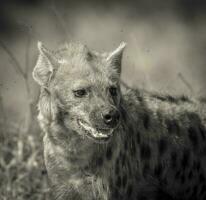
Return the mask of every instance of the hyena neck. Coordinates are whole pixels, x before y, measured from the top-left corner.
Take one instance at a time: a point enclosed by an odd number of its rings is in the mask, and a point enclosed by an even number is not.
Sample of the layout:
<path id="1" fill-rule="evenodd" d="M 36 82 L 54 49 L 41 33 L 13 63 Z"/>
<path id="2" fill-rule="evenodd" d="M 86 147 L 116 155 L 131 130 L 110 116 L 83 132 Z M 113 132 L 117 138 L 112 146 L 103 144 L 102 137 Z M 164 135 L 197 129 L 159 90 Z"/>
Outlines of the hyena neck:
<path id="1" fill-rule="evenodd" d="M 142 134 L 146 131 L 147 131 L 150 121 L 151 114 L 152 116 L 152 111 L 149 109 L 144 96 L 141 91 L 137 90 L 133 91 L 131 91 L 124 95 L 123 96 L 120 108 L 123 122 L 122 123 L 122 137 L 126 137 L 126 141 L 130 138 L 136 138 L 138 145 L 144 137 L 145 138 Z"/>

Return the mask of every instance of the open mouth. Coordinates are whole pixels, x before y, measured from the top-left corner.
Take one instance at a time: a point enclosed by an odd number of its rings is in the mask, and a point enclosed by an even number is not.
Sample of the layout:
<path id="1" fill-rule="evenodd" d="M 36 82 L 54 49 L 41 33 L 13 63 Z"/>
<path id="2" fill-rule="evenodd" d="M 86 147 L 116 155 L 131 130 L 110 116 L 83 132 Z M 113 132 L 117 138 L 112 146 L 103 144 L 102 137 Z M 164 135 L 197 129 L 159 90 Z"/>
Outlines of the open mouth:
<path id="1" fill-rule="evenodd" d="M 97 129 L 92 127 L 87 123 L 81 120 L 78 120 L 78 124 L 82 127 L 87 134 L 85 135 L 88 137 L 96 141 L 101 141 L 105 142 L 109 140 L 112 135 L 113 131 L 113 129 Z"/>

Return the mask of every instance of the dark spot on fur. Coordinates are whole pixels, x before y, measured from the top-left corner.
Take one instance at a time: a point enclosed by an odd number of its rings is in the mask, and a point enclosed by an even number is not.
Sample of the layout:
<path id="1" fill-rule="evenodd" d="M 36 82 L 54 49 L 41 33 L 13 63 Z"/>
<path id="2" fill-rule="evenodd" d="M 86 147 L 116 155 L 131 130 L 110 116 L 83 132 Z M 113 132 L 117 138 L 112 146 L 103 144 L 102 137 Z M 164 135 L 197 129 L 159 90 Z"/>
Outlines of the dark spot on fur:
<path id="1" fill-rule="evenodd" d="M 127 166 L 130 177 L 132 174 L 132 168 L 130 162 L 127 162 Z"/>
<path id="2" fill-rule="evenodd" d="M 185 175 L 183 173 L 180 178 L 181 180 L 181 184 L 184 184 L 185 182 Z"/>
<path id="3" fill-rule="evenodd" d="M 113 193 L 113 197 L 114 199 L 118 199 L 119 197 L 119 190 L 116 188 L 115 188 Z"/>
<path id="4" fill-rule="evenodd" d="M 200 126 L 199 129 L 200 132 L 203 140 L 205 140 L 206 138 L 206 132 L 203 126 Z"/>
<path id="5" fill-rule="evenodd" d="M 150 168 L 150 166 L 148 162 L 147 162 L 143 165 L 142 172 L 143 176 L 145 177 L 149 174 Z"/>
<path id="6" fill-rule="evenodd" d="M 193 178 L 193 174 L 192 170 L 191 170 L 188 175 L 188 179 L 191 180 Z"/>
<path id="7" fill-rule="evenodd" d="M 206 97 L 200 97 L 198 98 L 201 103 L 206 103 Z"/>
<path id="8" fill-rule="evenodd" d="M 158 119 L 161 125 L 162 124 L 164 123 L 164 117 L 165 117 L 162 112 L 162 110 L 157 110 L 156 113 Z"/>
<path id="9" fill-rule="evenodd" d="M 125 187 L 127 183 L 127 175 L 126 172 L 123 176 L 122 181 L 122 186 Z"/>
<path id="10" fill-rule="evenodd" d="M 113 178 L 111 176 L 109 179 L 109 186 L 112 187 L 113 187 Z"/>
<path id="11" fill-rule="evenodd" d="M 187 96 L 183 95 L 181 97 L 180 95 L 180 100 L 184 102 L 191 102 L 191 101 Z"/>
<path id="12" fill-rule="evenodd" d="M 152 94 L 152 98 L 153 97 L 157 99 L 162 101 L 166 101 L 167 100 L 166 97 L 159 94 Z"/>
<path id="13" fill-rule="evenodd" d="M 199 171 L 201 166 L 199 159 L 198 161 L 194 161 L 193 164 L 193 170 L 195 170 Z"/>
<path id="14" fill-rule="evenodd" d="M 118 176 L 116 181 L 116 185 L 119 189 L 120 188 L 122 184 L 121 178 L 122 177 Z"/>
<path id="15" fill-rule="evenodd" d="M 181 174 L 181 172 L 182 171 L 178 170 L 175 175 L 175 179 L 179 179 Z"/>
<path id="16" fill-rule="evenodd" d="M 162 178 L 161 184 L 164 186 L 166 186 L 168 183 L 166 176 L 163 180 Z"/>
<path id="17" fill-rule="evenodd" d="M 189 149 L 185 149 L 183 153 L 183 157 L 181 163 L 183 170 L 187 169 L 186 168 L 187 166 L 188 168 L 190 155 L 190 150 Z"/>
<path id="18" fill-rule="evenodd" d="M 158 148 L 160 156 L 164 154 L 166 151 L 168 146 L 168 142 L 165 138 L 161 138 L 158 143 Z"/>
<path id="19" fill-rule="evenodd" d="M 128 138 L 132 138 L 134 134 L 132 133 L 134 132 L 133 129 L 132 124 L 130 124 L 128 125 L 127 134 Z M 128 140 L 128 144 L 129 146 L 129 142 Z M 130 123 L 129 121 L 128 123 Z"/>
<path id="20" fill-rule="evenodd" d="M 122 166 L 125 166 L 126 159 L 126 155 L 124 154 L 122 154 L 121 159 L 122 162 Z"/>
<path id="21" fill-rule="evenodd" d="M 205 178 L 203 174 L 201 173 L 200 172 L 199 179 L 200 184 L 201 183 L 205 182 Z"/>
<path id="22" fill-rule="evenodd" d="M 135 143 L 132 139 L 130 150 L 131 150 L 131 155 L 134 156 L 136 155 L 136 148 Z"/>
<path id="23" fill-rule="evenodd" d="M 119 158 L 118 158 L 115 164 L 115 174 L 118 175 L 119 173 Z"/>
<path id="24" fill-rule="evenodd" d="M 206 155 L 206 145 L 204 145 L 201 152 L 202 155 Z"/>
<path id="25" fill-rule="evenodd" d="M 138 195 L 136 198 L 136 200 L 148 200 L 148 198 L 142 195 Z"/>
<path id="26" fill-rule="evenodd" d="M 139 103 L 140 101 L 141 103 L 145 101 L 144 100 L 143 96 L 138 96 Z"/>
<path id="27" fill-rule="evenodd" d="M 62 125 L 64 125 L 64 122 L 65 118 L 70 114 L 68 112 L 63 110 L 62 108 L 58 108 L 58 112 L 56 118 L 57 122 Z"/>
<path id="28" fill-rule="evenodd" d="M 206 185 L 204 184 L 203 183 L 201 190 L 200 189 L 200 194 L 203 195 L 206 191 Z"/>
<path id="29" fill-rule="evenodd" d="M 141 142 L 140 134 L 137 130 L 136 135 L 136 139 L 138 144 L 142 143 Z"/>
<path id="30" fill-rule="evenodd" d="M 180 190 L 177 192 L 177 196 L 179 197 L 182 197 L 184 194 L 184 190 Z M 180 199 L 178 198 L 178 200 L 181 200 L 179 199 L 183 200 L 180 198 Z M 193 200 L 194 200 L 194 199 L 193 198 Z"/>
<path id="31" fill-rule="evenodd" d="M 179 135 L 180 129 L 178 123 L 174 120 L 167 119 L 165 122 L 169 133 L 172 134 L 170 133 L 174 133 L 178 135 Z"/>
<path id="32" fill-rule="evenodd" d="M 133 190 L 133 188 L 131 184 L 130 184 L 127 189 L 126 195 L 128 199 L 132 196 Z"/>
<path id="33" fill-rule="evenodd" d="M 99 157 L 99 159 L 98 157 L 96 161 L 97 165 L 98 166 L 100 166 L 98 167 L 102 166 L 103 162 L 103 158 L 101 157 Z"/>
<path id="34" fill-rule="evenodd" d="M 138 90 L 137 90 L 135 94 L 135 97 L 141 102 L 143 102 L 144 99 L 141 92 Z"/>
<path id="35" fill-rule="evenodd" d="M 171 102 L 172 103 L 177 103 L 178 102 L 176 98 L 172 96 L 168 95 L 167 96 L 167 100 Z"/>
<path id="36" fill-rule="evenodd" d="M 197 163 L 196 167 L 197 171 L 199 171 L 201 166 L 200 161 L 197 161 Z"/>
<path id="37" fill-rule="evenodd" d="M 125 151 L 127 151 L 128 147 L 128 142 L 129 141 L 125 140 L 124 147 Z"/>
<path id="38" fill-rule="evenodd" d="M 190 127 L 189 126 L 188 133 L 189 133 L 188 136 L 194 148 L 197 147 L 198 143 L 198 139 L 196 130 L 194 129 L 196 128 Z"/>
<path id="39" fill-rule="evenodd" d="M 189 194 L 191 190 L 191 188 L 189 186 L 185 191 L 186 194 Z"/>
<path id="40" fill-rule="evenodd" d="M 87 52 L 86 57 L 87 62 L 88 61 L 92 61 L 94 56 L 91 52 Z"/>
<path id="41" fill-rule="evenodd" d="M 106 153 L 106 158 L 109 160 L 111 160 L 112 156 L 112 151 L 111 147 L 108 147 Z"/>
<path id="42" fill-rule="evenodd" d="M 177 162 L 177 153 L 176 152 L 172 152 L 171 155 L 171 164 L 172 168 L 176 168 Z"/>
<path id="43" fill-rule="evenodd" d="M 154 197 L 155 200 L 174 200 L 170 195 L 161 189 L 158 189 Z"/>
<path id="44" fill-rule="evenodd" d="M 158 178 L 160 178 L 163 172 L 163 167 L 161 163 L 158 163 L 154 170 L 154 175 Z"/>
<path id="45" fill-rule="evenodd" d="M 201 122 L 199 117 L 196 113 L 192 112 L 187 112 L 187 115 L 189 119 L 191 122 L 196 122 L 194 123 L 199 124 Z"/>
<path id="46" fill-rule="evenodd" d="M 43 175 L 46 175 L 47 173 L 47 169 L 46 171 L 45 169 L 41 171 L 42 176 Z"/>
<path id="47" fill-rule="evenodd" d="M 121 117 L 124 122 L 126 122 L 127 125 L 127 113 L 125 109 L 121 106 L 120 109 Z M 125 127 L 126 126 L 122 127 L 125 128 Z"/>
<path id="48" fill-rule="evenodd" d="M 193 188 L 192 196 L 195 197 L 197 194 L 198 186 L 196 184 Z"/>
<path id="49" fill-rule="evenodd" d="M 140 149 L 140 157 L 143 159 L 150 159 L 151 155 L 151 149 L 149 145 L 145 144 L 141 144 Z"/>
<path id="50" fill-rule="evenodd" d="M 150 116 L 148 114 L 144 114 L 143 117 L 143 124 L 145 129 L 148 129 L 150 125 Z"/>
<path id="51" fill-rule="evenodd" d="M 106 190 L 106 183 L 103 183 L 102 185 L 104 190 Z"/>

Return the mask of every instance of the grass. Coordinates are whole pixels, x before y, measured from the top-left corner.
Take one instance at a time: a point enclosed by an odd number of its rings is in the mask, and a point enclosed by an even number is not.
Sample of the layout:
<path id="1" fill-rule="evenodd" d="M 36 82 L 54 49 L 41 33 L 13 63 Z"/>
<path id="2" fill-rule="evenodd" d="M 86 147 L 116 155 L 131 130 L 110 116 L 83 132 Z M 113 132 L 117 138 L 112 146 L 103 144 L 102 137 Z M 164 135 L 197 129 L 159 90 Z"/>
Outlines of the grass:
<path id="1" fill-rule="evenodd" d="M 3 128 L 3 125 L 0 126 L 0 190 L 0 199 L 3 200 L 47 200 L 51 199 L 50 196 L 47 178 L 47 174 L 44 166 L 43 157 L 43 153 L 42 136 L 40 131 L 37 126 L 33 131 L 27 132 L 21 131 L 20 125 L 14 124 Z"/>
<path id="2" fill-rule="evenodd" d="M 24 131 L 28 128 L 22 128 L 21 123 L 8 123 L 9 120 L 6 120 L 2 97 L 0 92 L 0 200 L 51 200 L 48 183 L 47 175 L 44 164 L 43 158 L 43 154 L 42 135 L 38 125 L 34 119 L 33 108 L 36 104 L 36 100 L 31 99 L 31 93 L 29 81 L 29 77 L 32 75 L 29 69 L 29 52 L 31 40 L 29 35 L 26 46 L 25 67 L 21 66 L 17 58 L 16 57 L 4 42 L 0 40 L 0 46 L 5 52 L 13 63 L 13 65 L 11 65 L 14 69 L 20 76 L 24 82 L 26 90 L 28 103 L 29 110 L 26 116 L 27 120 L 26 122 L 29 128 L 28 131 Z"/>

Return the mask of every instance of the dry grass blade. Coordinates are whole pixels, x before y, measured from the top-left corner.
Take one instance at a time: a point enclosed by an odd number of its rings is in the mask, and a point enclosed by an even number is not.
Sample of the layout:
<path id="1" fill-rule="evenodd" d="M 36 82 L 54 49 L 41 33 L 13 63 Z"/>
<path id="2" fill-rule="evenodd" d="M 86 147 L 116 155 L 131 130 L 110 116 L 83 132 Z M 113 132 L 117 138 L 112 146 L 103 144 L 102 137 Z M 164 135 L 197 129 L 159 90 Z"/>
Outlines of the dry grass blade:
<path id="1" fill-rule="evenodd" d="M 0 45 L 2 48 L 8 55 L 11 59 L 13 61 L 14 65 L 12 65 L 17 72 L 23 77 L 25 78 L 26 75 L 25 74 L 22 69 L 20 64 L 17 59 L 7 46 L 0 40 Z"/>
<path id="2" fill-rule="evenodd" d="M 28 77 L 30 65 L 28 64 L 30 64 L 29 62 L 30 58 L 29 55 L 30 51 L 31 39 L 30 35 L 28 35 L 26 47 L 25 56 L 25 73 L 26 77 Z"/>
<path id="3" fill-rule="evenodd" d="M 4 137 L 6 133 L 5 134 L 6 130 L 6 124 L 7 126 L 6 121 L 7 123 L 6 114 L 4 108 L 3 102 L 3 98 L 1 94 L 1 90 L 0 93 L 0 108 L 1 118 L 3 119 L 0 119 L 1 120 L 3 121 L 0 121 L 2 132 L 3 132 L 1 136 L 0 134 L 0 139 L 4 139 Z"/>
<path id="4" fill-rule="evenodd" d="M 195 93 L 194 92 L 194 91 L 191 85 L 186 79 L 183 75 L 182 73 L 178 73 L 178 76 L 180 80 L 184 83 L 186 87 L 190 90 L 191 94 Z"/>
<path id="5" fill-rule="evenodd" d="M 60 27 L 62 30 L 62 32 L 65 36 L 65 40 L 69 40 L 67 41 L 71 40 L 71 34 L 69 34 L 69 33 L 66 27 L 67 27 L 65 20 L 64 20 L 59 12 L 56 7 L 55 2 L 54 0 L 50 2 L 52 3 L 51 4 L 50 8 L 55 17 L 57 21 L 60 26 Z"/>

